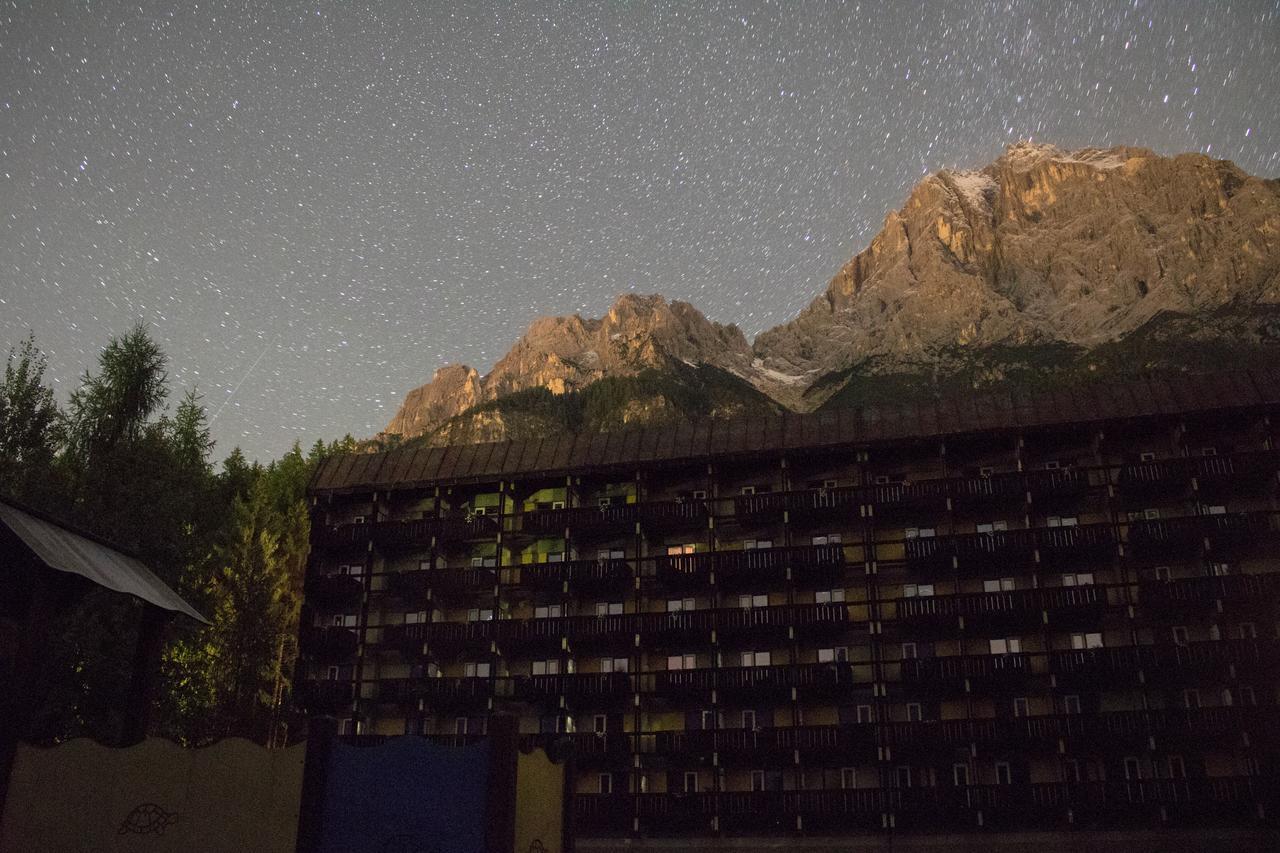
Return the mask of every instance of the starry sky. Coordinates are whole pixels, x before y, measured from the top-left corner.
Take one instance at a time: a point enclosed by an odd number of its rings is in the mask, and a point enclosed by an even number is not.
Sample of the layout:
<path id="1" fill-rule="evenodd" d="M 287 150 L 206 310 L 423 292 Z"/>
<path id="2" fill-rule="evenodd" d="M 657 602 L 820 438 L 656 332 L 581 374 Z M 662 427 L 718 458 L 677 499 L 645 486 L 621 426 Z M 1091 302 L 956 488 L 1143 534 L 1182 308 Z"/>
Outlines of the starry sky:
<path id="1" fill-rule="evenodd" d="M 716 321 L 737 323 L 750 335 L 794 316 L 869 239 L 922 175 L 944 167 L 979 167 L 1023 137 L 1065 146 L 1141 144 L 1165 153 L 1204 151 L 1266 176 L 1280 175 L 1280 2 L 788 2 L 447 3 L 443 2 L 76 2 L 21 0 L 0 5 L 0 352 L 34 331 L 63 400 L 108 339 L 143 319 L 170 355 L 173 393 L 196 386 L 208 405 L 220 457 L 237 445 L 264 461 L 301 441 L 376 433 L 407 392 L 448 361 L 489 369 L 537 314 L 603 313 L 619 293 L 631 290 L 690 300 Z"/>

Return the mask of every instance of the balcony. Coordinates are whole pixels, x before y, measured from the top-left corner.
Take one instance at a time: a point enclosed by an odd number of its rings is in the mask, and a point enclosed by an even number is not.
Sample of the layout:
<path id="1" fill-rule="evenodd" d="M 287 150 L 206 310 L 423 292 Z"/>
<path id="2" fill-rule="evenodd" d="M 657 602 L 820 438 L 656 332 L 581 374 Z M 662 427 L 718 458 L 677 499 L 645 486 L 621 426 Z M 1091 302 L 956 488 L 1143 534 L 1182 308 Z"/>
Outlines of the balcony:
<path id="1" fill-rule="evenodd" d="M 372 536 L 376 547 L 383 550 L 429 547 L 433 544 L 450 544 L 473 539 L 490 539 L 498 533 L 498 516 L 478 515 L 469 519 L 465 516 L 457 516 L 396 521 L 380 521 L 374 527 Z"/>
<path id="2" fill-rule="evenodd" d="M 604 768 L 612 767 L 621 769 L 630 766 L 632 736 L 622 732 L 576 732 L 551 734 L 527 734 L 519 736 L 520 750 L 525 751 L 535 748 L 551 749 L 555 743 L 568 741 L 577 767 Z"/>
<path id="3" fill-rule="evenodd" d="M 363 597 L 364 587 L 360 577 L 347 574 L 311 576 L 305 583 L 305 595 L 307 602 L 316 605 L 327 611 L 350 611 L 357 608 Z"/>
<path id="4" fill-rule="evenodd" d="M 307 710 L 314 713 L 330 712 L 350 709 L 354 694 L 354 684 L 349 681 L 314 679 L 301 682 L 298 686 L 296 693 L 298 703 Z"/>
<path id="5" fill-rule="evenodd" d="M 625 534 L 634 532 L 636 522 L 640 517 L 639 504 L 632 503 L 604 506 L 589 506 L 536 510 L 519 515 L 521 532 L 537 535 L 563 535 L 568 529 L 578 536 L 589 534 Z"/>
<path id="6" fill-rule="evenodd" d="M 1136 521 L 1130 522 L 1127 527 L 1126 543 L 1136 555 L 1149 557 L 1168 556 L 1180 556 L 1193 557 L 1200 554 L 1205 544 L 1205 529 L 1207 516 L 1190 516 L 1178 518 Z"/>
<path id="7" fill-rule="evenodd" d="M 1204 495 L 1255 493 L 1274 483 L 1280 462 L 1280 452 L 1270 450 L 1209 457 L 1192 457 L 1198 489 Z"/>
<path id="8" fill-rule="evenodd" d="M 1196 460 L 1184 457 L 1122 465 L 1116 472 L 1116 484 L 1122 495 L 1131 499 L 1142 499 L 1160 496 L 1176 496 L 1184 493 L 1190 488 L 1190 482 L 1196 471 Z"/>
<path id="9" fill-rule="evenodd" d="M 1280 588 L 1280 573 L 1196 577 L 1144 583 L 1139 588 L 1139 603 L 1146 609 L 1162 613 L 1170 612 L 1189 613 L 1216 606 L 1219 601 L 1236 605 L 1264 605 L 1275 600 Z"/>
<path id="10" fill-rule="evenodd" d="M 982 569 L 997 564 L 1030 560 L 1036 548 L 1036 530 L 1011 530 L 957 535 L 911 538 L 904 541 L 904 555 L 908 565 L 935 569 L 950 566 L 954 559 L 961 568 Z"/>
<path id="11" fill-rule="evenodd" d="M 300 646 L 303 653 L 318 661 L 327 662 L 336 662 L 348 659 L 355 655 L 359 645 L 356 632 L 352 629 L 340 627 L 309 627 L 302 630 L 300 641 Z"/>
<path id="12" fill-rule="evenodd" d="M 465 651 L 480 652 L 487 651 L 496 633 L 494 621 L 477 621 L 473 622 L 437 622 L 383 626 L 381 645 L 385 648 L 395 648 L 408 657 L 419 657 L 425 648 L 428 654 L 434 656 L 450 656 Z"/>
<path id="13" fill-rule="evenodd" d="M 871 505 L 876 516 L 927 515 L 946 511 L 948 507 L 949 481 L 944 478 L 912 482 L 867 486 L 862 489 L 862 501 Z"/>
<path id="14" fill-rule="evenodd" d="M 1007 654 L 1003 655 L 963 655 L 901 660 L 901 678 L 904 683 L 929 687 L 933 686 L 952 692 L 963 691 L 967 682 L 975 692 L 982 688 L 995 690 L 1023 685 L 1033 673 L 1031 656 L 1027 654 Z"/>
<path id="15" fill-rule="evenodd" d="M 431 709 L 447 709 L 478 708 L 486 705 L 492 696 L 510 694 L 509 680 L 503 679 L 443 677 L 427 677 L 403 679 L 385 679 L 377 682 L 377 702 L 417 707 L 420 702 Z"/>
<path id="16" fill-rule="evenodd" d="M 1031 471 L 1023 472 L 1025 487 L 1035 505 L 1048 506 L 1068 506 L 1078 501 L 1088 493 L 1090 487 L 1088 470 L 1076 468 L 1062 469 Z"/>
<path id="17" fill-rule="evenodd" d="M 566 584 L 575 591 L 586 592 L 619 590 L 625 588 L 632 577 L 630 565 L 625 559 L 588 560 L 527 564 L 502 569 L 502 584 L 513 586 L 522 586 L 544 590 L 560 590 Z"/>
<path id="18" fill-rule="evenodd" d="M 1042 528 L 1033 529 L 1034 545 L 1040 555 L 1042 562 L 1049 563 L 1074 562 L 1116 555 L 1116 540 L 1114 528 L 1109 524 L 1092 524 L 1090 525 Z"/>
<path id="19" fill-rule="evenodd" d="M 704 579 L 714 570 L 718 584 L 735 589 L 762 584 L 785 582 L 789 568 L 796 580 L 826 581 L 843 574 L 845 562 L 843 547 L 839 545 L 817 545 L 751 549 L 655 557 L 656 577 L 669 584 L 686 584 L 695 579 Z"/>
<path id="20" fill-rule="evenodd" d="M 1108 599 L 1106 587 L 1093 586 L 1046 588 L 952 595 L 905 598 L 896 600 L 897 619 L 905 622 L 938 628 L 955 628 L 960 618 L 964 618 L 966 626 L 1005 627 L 1031 627 L 1042 623 L 1044 613 L 1049 613 L 1052 622 L 1063 623 L 1096 619 L 1106 610 Z"/>
<path id="21" fill-rule="evenodd" d="M 313 534 L 312 541 L 322 549 L 334 551 L 365 550 L 372 534 L 373 525 L 366 523 L 320 527 Z"/>
<path id="22" fill-rule="evenodd" d="M 679 530 L 694 527 L 706 527 L 709 514 L 707 503 L 702 500 L 672 500 L 670 501 L 652 501 L 638 504 L 639 520 L 643 529 L 652 532 L 663 530 Z"/>
<path id="23" fill-rule="evenodd" d="M 1009 472 L 980 477 L 955 478 L 946 481 L 948 485 L 947 491 L 954 509 L 961 511 L 990 510 L 1002 507 L 1016 507 L 1025 504 L 1027 491 L 1026 478 L 1022 472 Z"/>
<path id="24" fill-rule="evenodd" d="M 627 673 L 579 673 L 518 677 L 513 680 L 512 697 L 523 701 L 555 704 L 562 697 L 576 705 L 595 707 L 609 707 L 626 704 L 632 694 L 631 676 Z"/>
<path id="25" fill-rule="evenodd" d="M 658 649 L 674 649 L 709 645 L 717 622 L 717 610 L 690 610 L 677 612 L 636 614 L 635 626 L 644 647 Z"/>

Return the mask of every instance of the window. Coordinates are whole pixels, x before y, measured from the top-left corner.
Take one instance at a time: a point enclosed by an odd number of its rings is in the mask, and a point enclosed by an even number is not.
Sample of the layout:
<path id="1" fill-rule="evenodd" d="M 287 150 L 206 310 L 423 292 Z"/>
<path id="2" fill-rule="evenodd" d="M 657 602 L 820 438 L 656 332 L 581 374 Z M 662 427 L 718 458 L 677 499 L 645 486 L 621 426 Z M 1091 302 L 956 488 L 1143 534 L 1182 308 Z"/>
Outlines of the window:
<path id="1" fill-rule="evenodd" d="M 817 657 L 819 663 L 838 662 L 847 662 L 848 658 L 848 651 L 846 647 L 837 647 L 833 648 L 821 648 L 818 650 Z"/>
<path id="2" fill-rule="evenodd" d="M 1143 520 L 1158 520 L 1160 517 L 1160 513 L 1159 509 L 1153 508 L 1147 508 L 1142 511 L 1142 516 Z"/>
<path id="3" fill-rule="evenodd" d="M 1062 585 L 1068 587 L 1093 585 L 1095 581 L 1093 573 L 1070 573 L 1062 575 Z"/>
<path id="4" fill-rule="evenodd" d="M 911 527 L 905 529 L 905 538 L 909 539 L 924 538 L 933 538 L 936 534 L 935 528 L 919 528 Z"/>
<path id="5" fill-rule="evenodd" d="M 362 515 L 356 515 L 353 519 L 353 524 L 364 524 L 366 521 L 366 516 Z"/>
<path id="6" fill-rule="evenodd" d="M 695 771 L 688 771 L 683 774 L 683 789 L 685 793 L 696 793 L 698 789 L 698 773 Z"/>
<path id="7" fill-rule="evenodd" d="M 338 680 L 340 675 L 340 667 L 336 665 L 332 665 L 327 668 L 327 677 L 329 681 Z"/>
<path id="8" fill-rule="evenodd" d="M 868 724 L 873 722 L 873 710 L 871 705 L 858 705 L 856 708 L 856 721 L 860 724 Z"/>
<path id="9" fill-rule="evenodd" d="M 772 548 L 773 544 L 772 540 L 762 539 L 747 539 L 749 540 L 744 540 L 743 545 L 744 550 L 751 550 Z"/>
<path id="10" fill-rule="evenodd" d="M 693 490 L 692 495 L 693 499 L 698 500 L 704 500 L 707 498 L 708 494 L 707 490 Z"/>
<path id="11" fill-rule="evenodd" d="M 841 602 L 845 602 L 845 590 L 842 588 L 827 590 L 820 590 L 815 593 L 815 603 L 822 604 Z"/>
<path id="12" fill-rule="evenodd" d="M 967 764 L 957 763 L 953 765 L 953 783 L 957 786 L 967 786 L 969 783 L 969 769 Z"/>
<path id="13" fill-rule="evenodd" d="M 1256 706 L 1257 702 L 1255 693 L 1252 686 L 1242 686 L 1236 689 L 1239 700 L 1237 704 L 1248 707 Z"/>
<path id="14" fill-rule="evenodd" d="M 624 611 L 624 607 L 623 602 L 598 602 L 596 605 L 596 616 L 617 615 L 621 615 Z"/>
<path id="15" fill-rule="evenodd" d="M 754 607 L 767 607 L 769 602 L 767 594 L 747 594 L 739 596 L 739 607 L 745 609 L 750 609 Z"/>
<path id="16" fill-rule="evenodd" d="M 709 730 L 716 727 L 716 712 L 709 710 L 702 710 L 700 713 L 701 730 Z"/>
<path id="17" fill-rule="evenodd" d="M 667 612 L 675 612 L 690 611 L 695 609 L 695 600 L 692 598 L 684 598 L 682 599 L 671 599 L 667 601 Z"/>
<path id="18" fill-rule="evenodd" d="M 454 724 L 454 734 L 459 735 L 464 735 L 468 734 L 469 722 L 467 717 L 456 717 Z"/>
<path id="19" fill-rule="evenodd" d="M 1024 697 L 1018 697 L 1013 700 L 1013 715 L 1016 717 L 1025 717 L 1029 716 L 1029 700 Z"/>
<path id="20" fill-rule="evenodd" d="M 354 614 L 334 614 L 332 624 L 336 627 L 356 627 L 357 623 L 357 616 Z"/>
<path id="21" fill-rule="evenodd" d="M 467 621 L 471 622 L 490 621 L 494 620 L 494 611 L 490 608 L 472 608 L 468 610 Z"/>
<path id="22" fill-rule="evenodd" d="M 1183 691 L 1183 699 L 1184 707 L 1188 709 L 1196 709 L 1200 707 L 1200 698 L 1198 689 L 1192 688 Z"/>
<path id="23" fill-rule="evenodd" d="M 1009 654 L 1016 654 L 1021 652 L 1021 642 L 1019 637 L 1012 637 L 1010 638 L 997 638 L 989 640 L 990 653 L 998 655 Z"/>
<path id="24" fill-rule="evenodd" d="M 1214 576 L 1225 576 L 1229 574 L 1230 570 L 1229 564 L 1216 562 L 1211 564 L 1211 574 Z"/>
<path id="25" fill-rule="evenodd" d="M 1071 638 L 1072 649 L 1077 650 L 1099 648 L 1103 647 L 1103 641 L 1102 634 L 1098 632 L 1090 632 L 1086 633 L 1072 633 Z"/>
<path id="26" fill-rule="evenodd" d="M 1140 454 L 1140 462 L 1147 462 L 1156 460 L 1156 454 L 1153 452 L 1147 451 Z"/>
<path id="27" fill-rule="evenodd" d="M 470 564 L 472 568 L 495 567 L 497 564 L 497 558 L 494 556 L 475 556 L 470 559 Z"/>
<path id="28" fill-rule="evenodd" d="M 886 475 L 876 475 L 874 478 L 874 485 L 886 485 L 890 483 L 890 477 Z"/>
<path id="29" fill-rule="evenodd" d="M 1174 779 L 1181 779 L 1186 778 L 1186 772 L 1185 763 L 1181 755 L 1170 755 L 1167 762 L 1168 768 L 1169 778 Z"/>
<path id="30" fill-rule="evenodd" d="M 599 549 L 597 555 L 597 559 L 602 560 L 616 560 L 625 559 L 625 551 L 622 549 Z"/>
<path id="31" fill-rule="evenodd" d="M 1009 762 L 995 762 L 996 779 L 996 783 L 1000 785 L 1008 785 L 1012 783 L 1011 774 L 1011 768 Z"/>
<path id="32" fill-rule="evenodd" d="M 842 542 L 842 534 L 838 533 L 830 533 L 825 535 L 816 535 L 811 537 L 811 544 L 815 546 L 841 544 Z"/>
<path id="33" fill-rule="evenodd" d="M 535 607 L 534 617 L 538 619 L 549 618 L 558 618 L 562 616 L 562 605 L 558 604 L 550 605 L 539 605 Z"/>
<path id="34" fill-rule="evenodd" d="M 1083 781 L 1080 766 L 1078 759 L 1069 758 L 1064 760 L 1063 765 L 1063 771 L 1064 781 L 1070 783 L 1079 783 Z"/>
<path id="35" fill-rule="evenodd" d="M 751 773 L 751 787 L 752 791 L 765 791 L 765 774 L 763 770 L 753 770 Z"/>
<path id="36" fill-rule="evenodd" d="M 1158 581 L 1167 582 L 1171 579 L 1171 570 L 1169 566 L 1157 566 L 1155 569 L 1155 576 Z"/>
<path id="37" fill-rule="evenodd" d="M 995 472 L 994 467 L 988 466 L 984 466 L 979 468 L 979 475 L 984 478 L 991 477 Z"/>
<path id="38" fill-rule="evenodd" d="M 823 481 L 822 488 L 827 489 L 833 489 L 838 487 L 838 480 L 834 479 L 825 479 Z"/>
<path id="39" fill-rule="evenodd" d="M 598 507 L 602 509 L 608 508 L 613 505 L 613 496 L 605 496 L 597 498 Z"/>
<path id="40" fill-rule="evenodd" d="M 667 657 L 667 670 L 686 670 L 696 668 L 696 657 L 692 654 L 684 654 L 682 655 L 672 655 Z"/>
<path id="41" fill-rule="evenodd" d="M 751 485 L 741 487 L 741 494 L 745 496 L 750 496 L 756 494 L 756 486 Z"/>
<path id="42" fill-rule="evenodd" d="M 760 666 L 767 666 L 771 665 L 771 653 L 768 651 L 760 651 L 750 652 L 741 653 L 741 664 L 743 667 Z"/>
<path id="43" fill-rule="evenodd" d="M 563 500 L 556 500 L 551 502 L 550 507 L 553 510 L 560 510 L 565 509 L 567 503 Z"/>
<path id="44" fill-rule="evenodd" d="M 470 678 L 485 678 L 489 677 L 491 669 L 490 663 L 486 662 L 467 662 L 464 666 L 464 676 Z"/>
<path id="45" fill-rule="evenodd" d="M 671 556 L 696 553 L 696 545 L 692 543 L 682 544 L 672 545 L 667 547 L 667 555 Z"/>
<path id="46" fill-rule="evenodd" d="M 912 775 L 910 766 L 899 766 L 895 768 L 894 781 L 897 787 L 912 787 Z"/>
<path id="47" fill-rule="evenodd" d="M 741 725 L 743 729 L 750 730 L 757 730 L 757 719 L 755 710 L 743 710 L 741 714 Z"/>
<path id="48" fill-rule="evenodd" d="M 1226 513 L 1226 509 L 1224 505 L 1210 505 L 1202 508 L 1202 514 L 1213 515 L 1222 515 Z"/>
<path id="49" fill-rule="evenodd" d="M 934 584 L 908 584 L 903 586 L 903 597 L 930 597 L 934 595 Z"/>
<path id="50" fill-rule="evenodd" d="M 607 772 L 598 774 L 598 794 L 608 795 L 613 793 L 613 775 Z"/>
<path id="51" fill-rule="evenodd" d="M 1257 639 L 1257 631 L 1256 624 L 1251 622 L 1240 623 L 1237 627 L 1237 639 Z"/>
<path id="52" fill-rule="evenodd" d="M 1188 629 L 1184 626 L 1174 626 L 1172 629 L 1172 633 L 1173 641 L 1176 645 L 1183 646 L 1187 645 L 1188 639 Z"/>
<path id="53" fill-rule="evenodd" d="M 917 657 L 917 644 L 914 642 L 903 642 L 901 648 L 901 656 L 903 660 L 916 659 Z"/>
<path id="54" fill-rule="evenodd" d="M 1124 769 L 1125 779 L 1131 781 L 1142 779 L 1141 764 L 1138 758 L 1130 756 L 1124 759 Z"/>
<path id="55" fill-rule="evenodd" d="M 1072 516 L 1063 517 L 1061 516 L 1049 516 L 1047 520 L 1047 526 L 1052 528 L 1061 527 L 1073 527 L 1078 526 L 1078 517 Z"/>
<path id="56" fill-rule="evenodd" d="M 1219 625 L 1216 622 L 1209 625 L 1209 636 L 1211 641 L 1217 641 L 1221 639 L 1221 634 Z"/>
<path id="57" fill-rule="evenodd" d="M 1211 446 L 1208 446 L 1200 448 L 1199 453 L 1202 456 L 1217 456 L 1217 451 L 1216 447 Z"/>
<path id="58" fill-rule="evenodd" d="M 980 523 L 976 525 L 976 533 L 988 533 L 1004 531 L 1008 531 L 1008 525 L 1007 521 L 1001 520 L 997 520 L 987 523 Z"/>
<path id="59" fill-rule="evenodd" d="M 908 721 L 917 722 L 923 720 L 922 712 L 922 708 L 920 703 L 907 703 L 907 717 Z"/>
<path id="60" fill-rule="evenodd" d="M 840 772 L 841 784 L 841 789 L 853 789 L 857 787 L 856 768 L 850 767 L 843 767 Z"/>
<path id="61" fill-rule="evenodd" d="M 1066 695 L 1064 698 L 1064 710 L 1066 714 L 1081 714 L 1081 708 L 1080 697 L 1077 695 Z"/>
<path id="62" fill-rule="evenodd" d="M 428 620 L 426 611 L 418 611 L 416 612 L 406 612 L 405 615 L 404 620 L 406 624 L 419 624 L 426 623 Z"/>
<path id="63" fill-rule="evenodd" d="M 1011 591 L 1015 589 L 1015 580 L 1011 577 L 996 579 L 988 579 L 983 581 L 983 590 L 988 593 L 1006 591 Z"/>
<path id="64" fill-rule="evenodd" d="M 536 676 L 541 675 L 556 675 L 560 673 L 560 661 L 557 659 L 550 659 L 546 660 L 537 660 L 532 663 L 532 675 Z"/>
<path id="65" fill-rule="evenodd" d="M 625 657 L 615 657 L 613 658 L 602 658 L 600 661 L 600 671 L 603 673 L 626 673 L 629 669 L 629 659 Z"/>
<path id="66" fill-rule="evenodd" d="M 338 568 L 338 574 L 358 577 L 363 574 L 364 566 L 361 564 L 351 564 L 347 565 L 340 565 Z"/>
<path id="67" fill-rule="evenodd" d="M 593 731 L 598 734 L 605 733 L 607 730 L 607 715 L 603 714 L 593 715 Z"/>

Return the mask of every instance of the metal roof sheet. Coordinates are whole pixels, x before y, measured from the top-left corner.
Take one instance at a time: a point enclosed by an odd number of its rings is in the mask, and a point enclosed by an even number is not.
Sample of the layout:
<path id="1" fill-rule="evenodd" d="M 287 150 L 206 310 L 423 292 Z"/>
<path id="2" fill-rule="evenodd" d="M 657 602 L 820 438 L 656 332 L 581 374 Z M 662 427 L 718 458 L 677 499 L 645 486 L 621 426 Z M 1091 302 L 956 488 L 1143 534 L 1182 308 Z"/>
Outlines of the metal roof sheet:
<path id="1" fill-rule="evenodd" d="M 78 575 L 102 587 L 135 597 L 160 609 L 182 614 L 203 624 L 209 624 L 205 618 L 187 603 L 139 560 L 115 549 L 8 503 L 0 500 L 0 522 L 24 543 L 50 569 Z"/>

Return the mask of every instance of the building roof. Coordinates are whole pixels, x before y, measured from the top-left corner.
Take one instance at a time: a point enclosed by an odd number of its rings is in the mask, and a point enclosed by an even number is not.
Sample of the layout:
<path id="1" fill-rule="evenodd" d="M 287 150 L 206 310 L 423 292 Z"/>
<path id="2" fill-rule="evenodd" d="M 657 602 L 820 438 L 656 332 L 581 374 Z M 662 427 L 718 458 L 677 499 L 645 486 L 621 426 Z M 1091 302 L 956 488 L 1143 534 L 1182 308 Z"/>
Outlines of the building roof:
<path id="1" fill-rule="evenodd" d="M 207 625 L 208 621 L 139 560 L 101 541 L 78 532 L 0 499 L 0 522 L 33 551 L 39 560 L 52 569 L 78 575 L 102 587 L 132 596 L 161 609 L 182 614 Z"/>
<path id="2" fill-rule="evenodd" d="M 586 470 L 649 463 L 746 456 L 766 451 L 811 451 L 843 447 L 866 447 L 893 442 L 954 437 L 996 430 L 1013 430 L 1103 423 L 1137 418 L 1252 409 L 1280 403 L 1280 370 L 1254 370 L 1115 383 L 1096 382 L 1086 386 L 1039 392 L 1015 391 L 895 405 L 878 405 L 802 414 L 795 413 L 637 428 L 603 433 L 561 433 L 541 439 L 438 447 L 418 445 L 375 454 L 348 454 L 329 457 L 318 466 L 309 488 L 313 495 L 468 483 L 518 477 L 565 475 Z"/>

